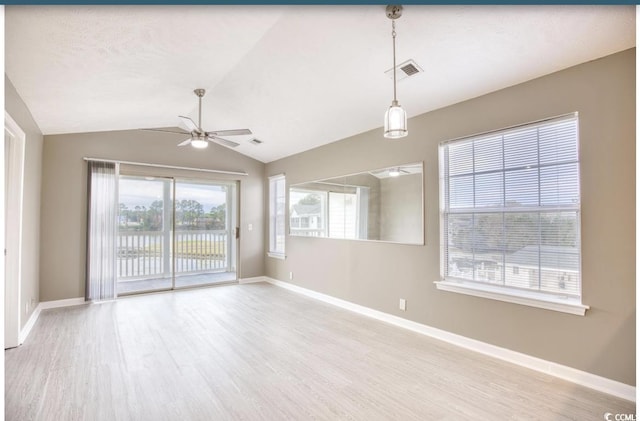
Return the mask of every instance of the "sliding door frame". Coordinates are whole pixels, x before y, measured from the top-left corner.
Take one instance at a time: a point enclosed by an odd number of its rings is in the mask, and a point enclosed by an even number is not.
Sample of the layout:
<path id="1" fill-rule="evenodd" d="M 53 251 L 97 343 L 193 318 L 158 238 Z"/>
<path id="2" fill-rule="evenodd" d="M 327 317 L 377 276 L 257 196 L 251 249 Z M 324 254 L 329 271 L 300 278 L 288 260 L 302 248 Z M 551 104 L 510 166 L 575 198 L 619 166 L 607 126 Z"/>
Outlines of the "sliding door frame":
<path id="1" fill-rule="evenodd" d="M 169 192 L 171 207 L 163 207 L 163 221 L 169 208 L 171 213 L 170 248 L 171 285 L 169 287 L 157 288 L 121 293 L 117 296 L 127 296 L 176 290 L 191 289 L 239 283 L 240 251 L 239 231 L 240 223 L 240 197 L 241 179 L 223 179 L 192 176 L 170 175 L 160 175 L 151 170 L 142 172 L 121 170 L 120 175 L 135 177 L 151 177 L 169 180 L 171 188 Z M 224 185 L 229 187 L 226 194 L 226 215 L 228 215 L 225 228 L 227 237 L 226 252 L 226 260 L 227 270 L 232 270 L 235 274 L 235 279 L 194 285 L 176 286 L 177 259 L 176 254 L 177 246 L 176 223 L 176 204 L 177 188 L 176 184 L 183 181 L 214 185 Z M 162 267 L 167 267 L 165 262 Z"/>

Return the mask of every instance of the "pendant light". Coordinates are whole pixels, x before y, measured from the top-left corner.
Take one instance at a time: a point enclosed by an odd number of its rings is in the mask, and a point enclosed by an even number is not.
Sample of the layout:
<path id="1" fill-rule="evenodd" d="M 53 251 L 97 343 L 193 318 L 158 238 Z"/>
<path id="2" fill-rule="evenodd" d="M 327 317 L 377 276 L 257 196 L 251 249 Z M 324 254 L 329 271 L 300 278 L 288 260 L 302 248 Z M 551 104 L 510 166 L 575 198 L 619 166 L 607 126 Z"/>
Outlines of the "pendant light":
<path id="1" fill-rule="evenodd" d="M 396 139 L 404 137 L 408 135 L 407 122 L 407 116 L 405 110 L 398 104 L 396 93 L 396 51 L 395 38 L 396 40 L 395 22 L 402 14 L 402 5 L 388 5 L 386 8 L 386 14 L 388 18 L 392 20 L 393 57 L 393 100 L 391 105 L 385 114 L 384 127 L 384 137 L 391 139 Z"/>

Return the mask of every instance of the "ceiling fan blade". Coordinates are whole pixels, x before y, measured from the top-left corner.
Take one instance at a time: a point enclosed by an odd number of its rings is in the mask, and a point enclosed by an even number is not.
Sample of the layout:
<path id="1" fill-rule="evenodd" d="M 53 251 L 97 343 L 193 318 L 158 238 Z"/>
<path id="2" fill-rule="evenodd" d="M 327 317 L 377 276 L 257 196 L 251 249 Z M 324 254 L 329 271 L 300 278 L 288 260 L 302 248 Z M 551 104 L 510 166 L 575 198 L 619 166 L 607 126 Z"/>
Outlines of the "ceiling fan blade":
<path id="1" fill-rule="evenodd" d="M 240 145 L 241 144 L 232 141 L 215 136 L 211 135 L 210 134 L 207 138 L 212 141 L 214 141 L 228 147 L 234 148 Z"/>
<path id="2" fill-rule="evenodd" d="M 189 138 L 184 141 L 178 144 L 177 146 L 185 146 L 191 143 L 192 139 L 193 138 Z"/>
<path id="3" fill-rule="evenodd" d="M 173 130 L 157 129 L 151 129 L 145 128 L 147 129 L 141 129 L 139 130 L 149 131 L 162 132 L 179 134 L 183 135 L 187 135 L 191 134 L 189 132 Z"/>
<path id="4" fill-rule="evenodd" d="M 215 136 L 226 136 L 245 135 L 250 135 L 252 134 L 251 130 L 247 129 L 234 129 L 232 130 L 227 130 L 208 132 L 208 134 Z"/>
<path id="5" fill-rule="evenodd" d="M 183 116 L 179 116 L 180 119 L 189 132 L 199 131 L 198 127 L 197 126 L 193 121 L 191 118 Z"/>

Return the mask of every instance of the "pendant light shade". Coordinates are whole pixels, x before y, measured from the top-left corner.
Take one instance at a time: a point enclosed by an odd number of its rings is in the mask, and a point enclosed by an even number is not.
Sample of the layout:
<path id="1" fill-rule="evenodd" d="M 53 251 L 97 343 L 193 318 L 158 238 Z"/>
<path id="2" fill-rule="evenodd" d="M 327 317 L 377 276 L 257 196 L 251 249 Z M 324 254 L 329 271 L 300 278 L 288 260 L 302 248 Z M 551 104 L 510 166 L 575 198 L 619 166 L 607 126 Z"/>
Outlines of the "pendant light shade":
<path id="1" fill-rule="evenodd" d="M 384 125 L 384 138 L 395 139 L 404 137 L 408 135 L 407 120 L 407 116 L 405 111 L 398 103 L 396 95 L 396 51 L 395 38 L 396 40 L 395 22 L 402 14 L 402 6 L 398 5 L 389 5 L 386 9 L 386 14 L 388 18 L 392 20 L 393 57 L 393 100 L 391 105 L 385 114 Z"/>
<path id="2" fill-rule="evenodd" d="M 405 111 L 395 100 L 385 113 L 384 128 L 384 137 L 391 139 L 396 139 L 404 137 L 408 135 L 407 122 L 407 116 Z"/>

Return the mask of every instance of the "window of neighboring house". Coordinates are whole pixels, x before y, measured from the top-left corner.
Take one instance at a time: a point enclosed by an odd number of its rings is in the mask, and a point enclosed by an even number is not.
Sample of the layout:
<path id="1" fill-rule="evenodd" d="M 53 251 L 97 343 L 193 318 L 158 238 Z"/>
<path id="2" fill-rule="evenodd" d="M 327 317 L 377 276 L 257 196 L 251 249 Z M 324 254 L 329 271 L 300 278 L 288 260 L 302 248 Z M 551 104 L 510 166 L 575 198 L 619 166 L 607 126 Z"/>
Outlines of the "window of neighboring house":
<path id="1" fill-rule="evenodd" d="M 269 178 L 269 251 L 268 255 L 272 257 L 281 258 L 285 258 L 285 203 L 286 199 L 285 186 L 285 175 L 276 175 Z"/>
<path id="2" fill-rule="evenodd" d="M 578 143 L 578 115 L 574 114 L 466 138 L 443 142 L 440 146 L 441 236 L 441 281 L 437 283 L 439 289 L 580 314 L 589 308 L 581 304 L 580 182 Z"/>

